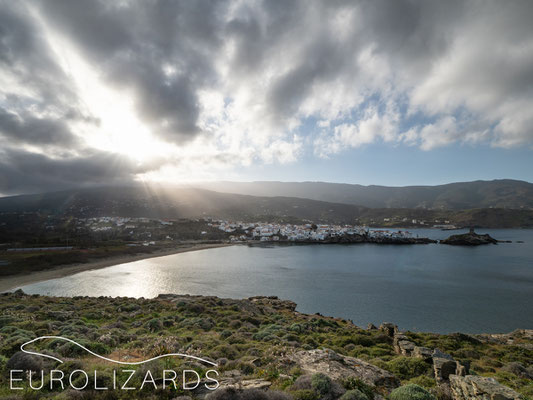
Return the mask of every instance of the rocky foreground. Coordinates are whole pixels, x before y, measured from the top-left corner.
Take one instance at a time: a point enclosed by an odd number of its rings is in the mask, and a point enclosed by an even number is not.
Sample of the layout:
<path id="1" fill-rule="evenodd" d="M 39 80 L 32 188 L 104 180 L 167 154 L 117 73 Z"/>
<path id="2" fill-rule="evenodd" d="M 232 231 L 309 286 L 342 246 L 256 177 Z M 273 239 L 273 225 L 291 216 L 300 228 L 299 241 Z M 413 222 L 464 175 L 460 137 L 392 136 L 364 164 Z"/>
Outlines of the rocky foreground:
<path id="1" fill-rule="evenodd" d="M 533 330 L 521 330 L 501 335 L 477 335 L 402 332 L 389 322 L 363 329 L 346 320 L 296 312 L 296 303 L 271 297 L 259 297 L 237 300 L 198 296 L 162 295 L 154 299 L 29 296 L 18 292 L 0 294 L 0 399 L 113 399 L 132 398 L 155 399 L 293 399 L 308 400 L 329 399 L 356 400 L 405 399 L 504 400 L 533 398 Z M 136 367 L 128 367 L 139 372 L 129 383 L 138 389 L 125 392 L 112 387 L 114 364 L 97 359 L 69 343 L 50 338 L 31 345 L 31 349 L 62 359 L 64 363 L 20 352 L 20 345 L 39 336 L 60 336 L 74 339 L 96 353 L 115 360 L 137 361 L 168 353 L 181 353 L 204 358 L 217 364 L 219 388 L 212 392 L 202 385 L 193 390 L 162 388 L 159 379 L 141 390 L 140 378 L 148 368 L 155 375 L 166 369 L 192 369 L 203 377 L 210 365 L 177 357 L 161 359 Z M 9 371 L 13 370 L 46 371 L 58 369 L 67 374 L 80 369 L 98 369 L 98 386 L 107 390 L 60 388 L 49 389 L 46 373 L 42 390 L 9 390 Z"/>

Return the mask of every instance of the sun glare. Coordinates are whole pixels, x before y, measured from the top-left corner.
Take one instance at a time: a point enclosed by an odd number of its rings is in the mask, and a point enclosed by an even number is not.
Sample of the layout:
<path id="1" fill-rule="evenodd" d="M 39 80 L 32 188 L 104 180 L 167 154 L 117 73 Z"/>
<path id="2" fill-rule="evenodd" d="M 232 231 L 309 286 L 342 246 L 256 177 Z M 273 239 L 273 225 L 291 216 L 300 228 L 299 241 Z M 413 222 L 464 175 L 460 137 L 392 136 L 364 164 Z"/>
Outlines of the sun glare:
<path id="1" fill-rule="evenodd" d="M 113 87 L 106 83 L 99 74 L 98 67 L 90 65 L 66 40 L 47 27 L 47 39 L 54 50 L 65 72 L 72 78 L 84 107 L 89 114 L 99 121 L 95 124 L 79 123 L 78 131 L 83 133 L 83 138 L 89 146 L 103 150 L 124 154 L 140 162 L 158 157 L 167 156 L 172 152 L 173 146 L 159 140 L 153 135 L 148 127 L 137 117 L 134 107 L 134 94 L 125 90 Z"/>

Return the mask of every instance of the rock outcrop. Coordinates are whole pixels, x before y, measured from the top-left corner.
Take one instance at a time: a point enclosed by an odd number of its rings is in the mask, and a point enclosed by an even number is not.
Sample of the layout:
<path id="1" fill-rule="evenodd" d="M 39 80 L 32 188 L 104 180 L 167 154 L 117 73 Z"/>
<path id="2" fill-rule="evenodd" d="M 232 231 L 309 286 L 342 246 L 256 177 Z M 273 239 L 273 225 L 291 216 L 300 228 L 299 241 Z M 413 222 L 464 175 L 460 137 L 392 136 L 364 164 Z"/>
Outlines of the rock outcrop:
<path id="1" fill-rule="evenodd" d="M 432 356 L 433 367 L 435 379 L 438 384 L 448 383 L 450 375 L 457 375 L 464 376 L 468 372 L 466 367 L 462 365 L 457 361 L 450 355 L 442 352 L 438 349 L 435 349 Z"/>
<path id="2" fill-rule="evenodd" d="M 290 361 L 298 365 L 303 372 L 307 374 L 323 373 L 333 380 L 340 381 L 350 377 L 358 378 L 367 384 L 382 390 L 387 393 L 399 386 L 399 381 L 393 374 L 378 367 L 356 358 L 340 355 L 331 350 L 315 349 L 317 350 L 300 351 L 287 356 Z"/>
<path id="3" fill-rule="evenodd" d="M 457 361 L 450 355 L 443 352 L 438 349 L 432 349 L 425 347 L 419 346 L 406 335 L 400 331 L 396 325 L 389 323 L 382 323 L 379 329 L 392 338 L 393 342 L 393 347 L 396 353 L 404 356 L 420 358 L 432 365 L 435 381 L 439 385 L 441 392 L 445 394 L 445 397 L 451 397 L 450 380 L 450 376 L 466 376 L 469 372 L 468 365 L 464 365 Z M 471 338 L 471 340 L 479 342 L 478 339 Z"/>
<path id="4" fill-rule="evenodd" d="M 524 340 L 529 341 L 533 340 L 533 329 L 519 329 L 510 333 L 504 334 L 479 334 L 475 337 L 482 342 L 489 343 L 494 343 L 506 345 L 513 345 L 523 347 L 527 349 L 533 350 L 533 346 L 529 343 L 519 343 Z"/>
<path id="5" fill-rule="evenodd" d="M 505 386 L 500 384 L 495 379 L 471 375 L 464 376 L 450 375 L 450 382 L 451 392 L 454 400 L 518 400 L 522 398 L 519 393 Z"/>
<path id="6" fill-rule="evenodd" d="M 422 359 L 427 362 L 431 363 L 432 362 L 433 352 L 430 348 L 418 346 L 415 346 L 413 350 L 412 355 L 413 357 Z"/>
<path id="7" fill-rule="evenodd" d="M 410 341 L 408 337 L 400 333 L 398 333 L 393 336 L 393 346 L 396 353 L 406 356 L 411 356 L 416 346 L 414 342 Z"/>
<path id="8" fill-rule="evenodd" d="M 499 242 L 488 234 L 477 234 L 471 229 L 469 233 L 463 234 L 453 235 L 445 239 L 440 241 L 441 244 L 456 245 L 470 246 L 474 246 L 488 244 L 496 244 Z"/>
<path id="9" fill-rule="evenodd" d="M 394 337 L 398 330 L 398 328 L 395 324 L 387 322 L 384 322 L 380 325 L 379 330 L 383 332 L 388 336 L 392 338 Z"/>

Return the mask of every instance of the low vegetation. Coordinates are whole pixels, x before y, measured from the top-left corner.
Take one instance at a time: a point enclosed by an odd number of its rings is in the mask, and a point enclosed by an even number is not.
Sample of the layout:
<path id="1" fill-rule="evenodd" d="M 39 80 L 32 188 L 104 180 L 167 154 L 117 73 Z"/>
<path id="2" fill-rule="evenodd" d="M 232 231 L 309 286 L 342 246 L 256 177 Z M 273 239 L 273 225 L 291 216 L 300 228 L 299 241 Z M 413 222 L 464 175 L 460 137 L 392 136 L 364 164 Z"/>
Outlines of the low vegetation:
<path id="1" fill-rule="evenodd" d="M 286 355 L 296 351 L 326 348 L 343 355 L 359 358 L 395 374 L 404 386 L 390 393 L 390 400 L 416 399 L 429 400 L 439 397 L 431 369 L 424 361 L 395 354 L 391 337 L 378 329 L 362 329 L 345 320 L 294 312 L 294 303 L 268 298 L 254 298 L 247 300 L 235 300 L 212 297 L 165 295 L 152 299 L 74 297 L 66 298 L 31 295 L 16 292 L 0 295 L 0 398 L 23 399 L 120 399 L 124 398 L 161 399 L 176 399 L 193 393 L 180 389 L 147 388 L 133 391 L 108 390 L 104 391 L 48 389 L 48 380 L 40 392 L 29 389 L 18 391 L 9 390 L 9 370 L 14 368 L 27 370 L 60 369 L 66 373 L 81 369 L 99 369 L 98 382 L 102 385 L 111 385 L 115 365 L 92 356 L 74 345 L 58 339 L 47 339 L 32 344 L 30 348 L 64 360 L 62 365 L 50 359 L 32 357 L 20 352 L 20 344 L 40 336 L 60 336 L 73 339 L 98 354 L 117 360 L 137 361 L 169 353 L 183 353 L 216 361 L 222 387 L 208 396 L 212 400 L 230 399 L 315 400 L 321 399 L 372 400 L 378 395 L 374 387 L 354 378 L 334 380 L 327 375 L 308 373 L 287 360 Z M 408 337 L 422 346 L 441 349 L 465 364 L 470 363 L 470 373 L 493 377 L 526 396 L 533 396 L 533 383 L 526 377 L 533 372 L 533 339 L 524 337 L 511 345 L 460 334 L 443 335 L 407 332 Z M 156 375 L 167 369 L 193 369 L 203 377 L 210 366 L 177 357 L 168 357 L 135 367 L 139 372 L 130 383 L 139 388 L 143 371 L 149 369 Z M 255 380 L 269 383 L 269 390 L 238 391 L 230 383 Z"/>

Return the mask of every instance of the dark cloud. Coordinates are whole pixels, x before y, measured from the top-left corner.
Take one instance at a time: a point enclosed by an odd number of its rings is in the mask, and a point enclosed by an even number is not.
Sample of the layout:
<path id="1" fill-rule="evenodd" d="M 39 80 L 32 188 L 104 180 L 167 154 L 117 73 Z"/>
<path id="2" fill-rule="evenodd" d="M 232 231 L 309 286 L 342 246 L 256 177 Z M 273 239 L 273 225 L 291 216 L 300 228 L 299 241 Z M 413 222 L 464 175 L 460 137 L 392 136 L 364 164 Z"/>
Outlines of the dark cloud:
<path id="1" fill-rule="evenodd" d="M 43 32 L 37 21 L 32 17 L 24 3 L 0 0 L 0 68 L 10 74 L 12 86 L 3 86 L 0 91 L 6 97 L 10 104 L 17 105 L 12 99 L 24 99 L 24 103 L 20 105 L 25 109 L 32 107 L 39 111 L 54 109 L 66 110 L 76 106 L 77 98 L 69 79 L 63 70 L 58 64 L 56 57 L 46 40 Z"/>
<path id="2" fill-rule="evenodd" d="M 209 1 L 179 2 L 168 1 L 116 3 L 89 1 L 52 0 L 41 3 L 40 11 L 53 26 L 68 36 L 91 62 L 106 78 L 108 83 L 133 93 L 137 112 L 153 129 L 154 133 L 169 141 L 180 142 L 188 140 L 200 132 L 197 122 L 199 112 L 197 91 L 215 80 L 213 68 L 213 56 L 222 39 L 220 33 L 222 15 L 219 11 L 219 2 Z"/>
<path id="3" fill-rule="evenodd" d="M 3 1 L 0 4 L 0 71 L 4 74 L 3 78 L 9 83 L 0 88 L 0 139 L 7 144 L 12 145 L 16 143 L 27 145 L 76 149 L 80 143 L 79 139 L 70 129 L 68 122 L 74 120 L 85 120 L 90 123 L 94 123 L 93 119 L 79 108 L 78 99 L 70 80 L 59 65 L 38 24 L 30 16 L 29 11 L 23 4 Z"/>
<path id="4" fill-rule="evenodd" d="M 66 147 L 71 146 L 75 146 L 78 142 L 77 138 L 71 133 L 65 122 L 61 119 L 37 118 L 31 115 L 27 115 L 25 119 L 0 107 L 0 136 L 3 135 L 5 140 L 9 140 L 12 144 L 14 142 L 25 143 L 31 145 L 48 145 Z"/>
<path id="5" fill-rule="evenodd" d="M 144 1 L 64 0 L 13 1 L 0 0 L 0 139 L 2 143 L 3 190 L 38 188 L 93 182 L 133 179 L 140 171 L 135 163 L 122 160 L 115 169 L 111 161 L 123 158 L 88 147 L 83 138 L 87 131 L 99 132 L 100 118 L 85 102 L 84 94 L 74 82 L 68 61 L 63 60 L 57 47 L 64 43 L 91 69 L 101 84 L 132 102 L 136 116 L 154 137 L 184 149 L 196 140 L 204 142 L 211 153 L 207 159 L 230 164 L 241 157 L 243 162 L 293 160 L 303 142 L 293 134 L 299 127 L 316 121 L 310 141 L 321 156 L 377 141 L 415 145 L 427 150 L 454 142 L 484 143 L 498 147 L 529 146 L 533 143 L 533 63 L 532 38 L 533 3 L 526 0 L 502 1 L 375 0 L 341 1 L 268 0 L 253 2 L 195 0 L 191 1 L 150 0 Z M 155 170 L 165 161 L 155 160 L 148 170 Z M 30 145 L 35 153 L 26 152 Z"/>
<path id="6" fill-rule="evenodd" d="M 6 194 L 13 193 L 26 193 L 58 190 L 81 186 L 87 186 L 117 184 L 127 184 L 133 182 L 136 174 L 149 171 L 153 165 L 143 166 L 136 164 L 126 157 L 106 152 L 95 152 L 87 151 L 83 156 L 60 158 L 52 158 L 47 156 L 18 149 L 4 149 L 0 154 L 0 193 Z"/>

